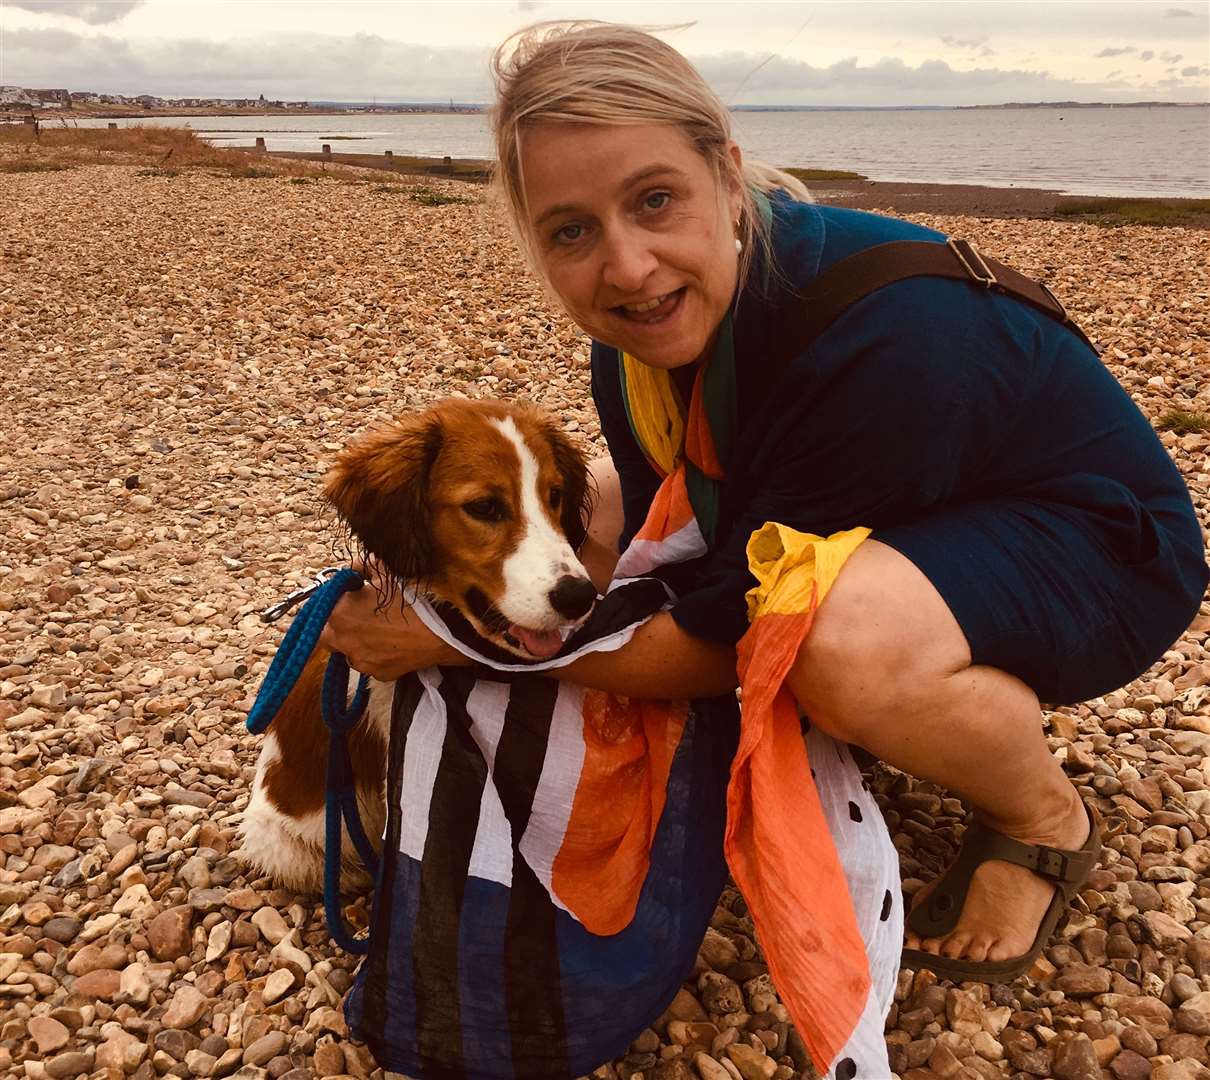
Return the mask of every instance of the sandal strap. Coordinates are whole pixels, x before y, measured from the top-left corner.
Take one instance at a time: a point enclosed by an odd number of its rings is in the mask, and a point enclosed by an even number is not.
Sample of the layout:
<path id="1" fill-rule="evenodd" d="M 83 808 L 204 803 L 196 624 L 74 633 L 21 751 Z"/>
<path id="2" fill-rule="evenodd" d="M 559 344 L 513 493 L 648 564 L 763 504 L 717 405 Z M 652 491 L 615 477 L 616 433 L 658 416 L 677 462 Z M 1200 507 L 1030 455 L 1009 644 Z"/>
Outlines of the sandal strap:
<path id="1" fill-rule="evenodd" d="M 1009 837 L 977 821 L 966 830 L 957 858 L 932 890 L 927 898 L 910 913 L 907 922 L 911 930 L 922 937 L 931 938 L 949 933 L 958 922 L 975 872 L 984 862 L 996 860 L 1019 865 L 1054 883 L 1065 900 L 1070 900 L 1096 864 L 1100 853 L 1099 830 L 1090 810 L 1090 832 L 1088 840 L 1080 850 L 1059 849 L 1044 845 L 1028 844 Z"/>
<path id="2" fill-rule="evenodd" d="M 976 842 L 981 844 L 982 861 L 994 859 L 1022 866 L 1060 886 L 1066 884 L 1079 885 L 1095 865 L 1099 851 L 1058 849 L 1045 845 L 1027 844 L 1001 834 L 985 826 L 979 825 L 983 835 Z"/>

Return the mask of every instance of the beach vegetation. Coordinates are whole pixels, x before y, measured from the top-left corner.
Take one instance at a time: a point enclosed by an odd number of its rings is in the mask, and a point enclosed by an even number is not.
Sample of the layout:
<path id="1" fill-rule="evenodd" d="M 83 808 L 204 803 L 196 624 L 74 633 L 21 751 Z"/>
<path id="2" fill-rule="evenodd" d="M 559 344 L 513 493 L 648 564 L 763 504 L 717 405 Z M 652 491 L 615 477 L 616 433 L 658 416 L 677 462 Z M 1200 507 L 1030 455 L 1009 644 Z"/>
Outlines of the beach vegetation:
<path id="1" fill-rule="evenodd" d="M 219 174 L 234 179 L 261 179 L 274 177 L 278 174 L 272 169 L 244 163 L 230 163 L 225 166 Z"/>
<path id="2" fill-rule="evenodd" d="M 411 193 L 412 201 L 424 206 L 433 207 L 462 204 L 473 204 L 481 200 L 435 191 L 425 186 L 417 186 Z"/>
<path id="3" fill-rule="evenodd" d="M 6 161 L 0 160 L 0 173 L 37 173 L 69 170 L 73 168 L 71 164 L 34 160 L 22 160 Z"/>
<path id="4" fill-rule="evenodd" d="M 1054 214 L 1068 218 L 1085 218 L 1099 224 L 1118 225 L 1130 224 L 1164 226 L 1205 226 L 1210 224 L 1210 199 L 1185 199 L 1179 200 L 1075 197 L 1061 200 L 1055 205 Z"/>
<path id="5" fill-rule="evenodd" d="M 811 168 L 784 168 L 783 171 L 799 180 L 804 182 L 828 180 L 864 180 L 868 179 L 864 174 L 843 170 Z"/>
<path id="6" fill-rule="evenodd" d="M 1171 431 L 1178 435 L 1184 435 L 1197 433 L 1210 432 L 1210 414 L 1177 409 L 1168 411 L 1157 420 L 1157 426 L 1160 430 Z"/>
<path id="7" fill-rule="evenodd" d="M 444 158 L 427 157 L 406 155 L 394 155 L 389 166 L 390 171 L 423 175 L 439 176 L 474 182 L 485 182 L 489 177 L 492 162 L 480 159 L 451 159 L 447 165 Z"/>
<path id="8" fill-rule="evenodd" d="M 142 165 L 148 168 L 144 175 L 163 175 L 191 168 L 216 169 L 235 178 L 292 176 L 317 179 L 324 176 L 327 166 L 240 149 L 211 146 L 191 128 L 133 125 L 120 128 L 83 128 L 64 121 L 59 127 L 45 122 L 37 133 L 26 125 L 0 126 L 0 172 L 39 171 L 83 165 L 104 164 Z"/>

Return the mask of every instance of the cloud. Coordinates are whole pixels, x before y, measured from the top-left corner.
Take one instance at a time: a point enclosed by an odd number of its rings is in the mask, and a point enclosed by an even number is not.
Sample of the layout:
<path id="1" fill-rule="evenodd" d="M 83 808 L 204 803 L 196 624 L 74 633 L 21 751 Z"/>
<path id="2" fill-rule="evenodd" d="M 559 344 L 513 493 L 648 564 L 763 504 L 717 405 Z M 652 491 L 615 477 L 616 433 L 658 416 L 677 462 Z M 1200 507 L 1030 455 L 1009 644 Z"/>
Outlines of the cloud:
<path id="1" fill-rule="evenodd" d="M 6 30 L 4 82 L 27 87 L 63 86 L 75 91 L 172 96 L 266 97 L 270 99 L 356 101 L 427 100 L 490 101 L 492 91 L 486 65 L 492 47 L 427 47 L 368 33 L 345 35 L 282 33 L 269 38 L 220 41 L 201 38 L 127 40 L 106 31 L 78 32 L 62 27 Z M 958 71 L 940 58 L 911 65 L 896 57 L 861 64 L 853 56 L 824 67 L 777 55 L 760 67 L 764 55 L 733 51 L 689 57 L 725 101 L 732 104 L 844 106 L 877 105 L 964 105 L 1047 100 L 1127 100 L 1139 90 L 1116 89 L 1103 78 L 1092 82 L 1057 77 L 1046 70 L 981 66 Z"/>
<path id="2" fill-rule="evenodd" d="M 41 14 L 51 14 L 81 20 L 94 26 L 118 22 L 131 12 L 144 4 L 146 0 L 96 0 L 92 3 L 87 0 L 7 0 L 10 6 Z"/>
<path id="3" fill-rule="evenodd" d="M 1210 67 L 1206 66 L 1189 66 L 1181 69 L 1181 75 L 1188 78 L 1203 75 L 1210 76 Z"/>
<path id="4" fill-rule="evenodd" d="M 1155 55 L 1154 51 L 1150 50 L 1147 50 L 1139 54 L 1139 59 L 1143 61 L 1150 61 Z"/>
<path id="5" fill-rule="evenodd" d="M 1160 55 L 1160 60 L 1167 64 L 1174 65 L 1180 62 L 1184 57 L 1180 54 L 1167 52 Z"/>
<path id="6" fill-rule="evenodd" d="M 1169 8 L 1164 11 L 1164 18 L 1175 18 L 1192 17 L 1194 13 L 1185 9 L 1173 8 Z"/>
<path id="7" fill-rule="evenodd" d="M 884 105 L 889 104 L 935 105 L 995 104 L 1008 101 L 1081 99 L 1088 100 L 1126 100 L 1120 92 L 1115 98 L 1104 80 L 1088 83 L 1059 78 L 1044 70 L 981 68 L 958 70 L 939 58 L 911 66 L 898 58 L 884 58 L 872 64 L 860 64 L 853 56 L 822 68 L 777 56 L 748 78 L 759 59 L 751 54 L 734 53 L 690 58 L 723 99 L 730 104 Z M 738 96 L 732 88 L 742 85 Z"/>
<path id="8" fill-rule="evenodd" d="M 965 39 L 957 38 L 948 34 L 943 34 L 940 38 L 943 44 L 951 47 L 971 49 L 976 49 L 983 45 L 988 39 L 984 36 L 975 38 Z"/>
<path id="9" fill-rule="evenodd" d="M 81 34 L 61 29 L 17 29 L 6 31 L 5 82 L 25 86 L 63 85 L 70 89 L 133 95 L 255 97 L 262 92 L 269 99 L 310 100 L 435 100 L 451 96 L 461 101 L 487 101 L 491 92 L 486 66 L 490 48 L 439 48 L 393 41 L 374 34 L 360 33 L 342 37 L 314 34 L 282 33 L 269 40 L 143 39 L 136 44 L 103 33 Z"/>
<path id="10" fill-rule="evenodd" d="M 1094 58 L 1102 58 L 1113 57 L 1133 53 L 1137 50 L 1132 46 L 1130 46 L 1116 48 L 1108 47 L 1101 50 Z"/>
<path id="11" fill-rule="evenodd" d="M 1106 74 L 1105 79 L 1108 81 L 1114 79 L 1121 74 L 1121 70 L 1119 69 L 1113 71 Z"/>

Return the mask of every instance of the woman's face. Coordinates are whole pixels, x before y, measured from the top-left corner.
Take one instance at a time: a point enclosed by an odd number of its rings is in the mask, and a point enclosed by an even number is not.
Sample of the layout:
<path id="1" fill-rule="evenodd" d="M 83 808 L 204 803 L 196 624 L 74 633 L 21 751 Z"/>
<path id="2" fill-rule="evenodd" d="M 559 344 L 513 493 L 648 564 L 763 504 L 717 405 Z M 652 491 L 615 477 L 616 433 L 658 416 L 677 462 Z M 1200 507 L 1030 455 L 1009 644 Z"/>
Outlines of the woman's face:
<path id="1" fill-rule="evenodd" d="M 671 125 L 617 126 L 548 123 L 521 131 L 521 165 L 530 224 L 543 270 L 570 317 L 593 338 L 626 351 L 648 366 L 670 369 L 693 363 L 706 351 L 733 298 L 737 279 L 736 223 L 740 210 L 739 191 L 722 190 L 710 166 L 679 129 Z M 731 152 L 738 166 L 740 150 L 732 144 Z"/>

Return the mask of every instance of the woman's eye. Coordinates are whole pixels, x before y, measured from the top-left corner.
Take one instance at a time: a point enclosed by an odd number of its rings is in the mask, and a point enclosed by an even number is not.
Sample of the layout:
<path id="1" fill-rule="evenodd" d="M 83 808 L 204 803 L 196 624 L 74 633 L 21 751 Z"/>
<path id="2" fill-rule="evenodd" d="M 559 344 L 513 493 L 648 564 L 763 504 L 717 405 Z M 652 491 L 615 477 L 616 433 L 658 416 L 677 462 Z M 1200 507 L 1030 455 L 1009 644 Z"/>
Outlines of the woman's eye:
<path id="1" fill-rule="evenodd" d="M 558 509 L 561 503 L 563 494 L 561 488 L 553 487 L 548 497 L 549 506 L 553 509 Z"/>
<path id="2" fill-rule="evenodd" d="M 504 507 L 499 500 L 492 498 L 484 498 L 465 503 L 462 508 L 471 518 L 486 522 L 500 522 L 505 515 Z"/>
<path id="3" fill-rule="evenodd" d="M 670 192 L 654 192 L 644 197 L 644 207 L 651 210 L 660 210 L 666 207 L 671 198 Z"/>
<path id="4" fill-rule="evenodd" d="M 555 234 L 555 240 L 559 243 L 573 243 L 580 239 L 583 234 L 583 226 L 576 224 L 563 226 Z"/>

